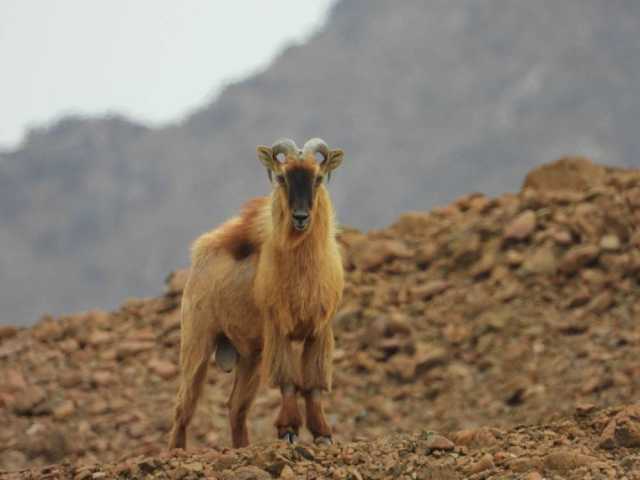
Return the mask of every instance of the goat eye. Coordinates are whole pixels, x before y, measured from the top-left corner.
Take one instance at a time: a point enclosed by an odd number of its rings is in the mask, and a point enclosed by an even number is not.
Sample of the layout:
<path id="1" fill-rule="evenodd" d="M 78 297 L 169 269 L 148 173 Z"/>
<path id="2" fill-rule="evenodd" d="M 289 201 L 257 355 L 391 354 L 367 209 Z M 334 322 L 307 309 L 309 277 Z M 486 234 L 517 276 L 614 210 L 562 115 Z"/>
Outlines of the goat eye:
<path id="1" fill-rule="evenodd" d="M 316 185 L 320 185 L 322 183 L 324 178 L 322 176 L 318 176 L 317 178 L 316 176 Z"/>
<path id="2" fill-rule="evenodd" d="M 277 181 L 280 185 L 284 185 L 285 183 L 285 179 L 283 175 L 277 175 L 276 177 Z"/>

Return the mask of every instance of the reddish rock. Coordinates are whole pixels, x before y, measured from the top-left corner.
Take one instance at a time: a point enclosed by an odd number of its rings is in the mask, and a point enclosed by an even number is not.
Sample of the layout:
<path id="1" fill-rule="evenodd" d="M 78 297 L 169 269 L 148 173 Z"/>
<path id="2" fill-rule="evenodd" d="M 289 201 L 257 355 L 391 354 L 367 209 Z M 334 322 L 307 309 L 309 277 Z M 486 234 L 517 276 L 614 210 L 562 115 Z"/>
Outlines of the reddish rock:
<path id="1" fill-rule="evenodd" d="M 560 230 L 555 230 L 551 232 L 550 237 L 559 245 L 563 246 L 567 246 L 574 242 L 571 233 L 564 229 L 558 229 Z"/>
<path id="2" fill-rule="evenodd" d="M 526 257 L 522 266 L 523 271 L 532 274 L 537 274 L 552 275 L 556 273 L 558 266 L 558 262 L 553 249 L 550 245 L 544 245 L 534 250 L 530 256 Z"/>
<path id="3" fill-rule="evenodd" d="M 75 406 L 73 401 L 69 400 L 65 400 L 57 405 L 52 409 L 53 416 L 57 419 L 64 419 L 71 416 L 75 413 Z"/>
<path id="4" fill-rule="evenodd" d="M 573 156 L 575 157 L 564 157 L 554 162 L 542 165 L 535 168 L 527 174 L 523 184 L 523 189 L 531 189 L 545 191 L 581 191 L 585 190 L 591 186 L 601 184 L 605 178 L 606 172 L 604 167 L 593 163 L 591 160 L 585 157 Z"/>
<path id="5" fill-rule="evenodd" d="M 361 243 L 353 253 L 354 262 L 357 268 L 366 271 L 373 270 L 381 266 L 382 264 L 395 258 L 409 258 L 414 255 L 413 251 L 408 248 L 403 242 L 396 240 L 387 240 L 382 239 L 378 240 L 373 240 Z"/>
<path id="6" fill-rule="evenodd" d="M 14 368 L 10 368 L 5 371 L 3 376 L 4 380 L 3 384 L 0 388 L 6 389 L 6 390 L 14 392 L 23 390 L 27 387 L 27 383 L 23 373 L 18 370 Z"/>
<path id="7" fill-rule="evenodd" d="M 489 447 L 497 442 L 495 435 L 487 428 L 480 428 L 478 429 L 472 429 L 459 431 L 452 435 L 452 440 L 458 445 L 460 445 L 478 448 L 485 448 Z"/>
<path id="8" fill-rule="evenodd" d="M 19 415 L 34 415 L 39 405 L 40 405 L 46 400 L 46 393 L 41 387 L 31 386 L 22 390 L 18 396 L 17 395 L 11 407 L 14 412 Z"/>
<path id="9" fill-rule="evenodd" d="M 468 467 L 467 472 L 470 474 L 474 474 L 486 471 L 495 469 L 496 467 L 494 463 L 493 458 L 491 454 L 487 453 L 478 460 Z"/>
<path id="10" fill-rule="evenodd" d="M 95 347 L 109 343 L 113 340 L 113 335 L 109 332 L 101 330 L 96 330 L 91 333 L 87 339 L 87 343 Z"/>
<path id="11" fill-rule="evenodd" d="M 170 379 L 174 377 L 178 372 L 178 368 L 176 364 L 165 360 L 159 359 L 152 359 L 148 364 L 149 369 L 159 376 L 164 379 Z"/>
<path id="12" fill-rule="evenodd" d="M 144 341 L 129 340 L 122 342 L 118 345 L 117 353 L 118 357 L 123 358 L 132 355 L 134 355 L 153 349 L 154 345 L 154 342 Z"/>
<path id="13" fill-rule="evenodd" d="M 574 273 L 580 268 L 597 259 L 600 252 L 598 247 L 591 245 L 585 245 L 581 246 L 578 246 L 571 249 L 566 253 L 562 260 L 560 267 L 563 272 L 568 273 Z"/>
<path id="14" fill-rule="evenodd" d="M 446 281 L 440 280 L 434 280 L 418 286 L 412 288 L 411 291 L 412 298 L 426 300 L 441 293 L 445 291 L 450 287 L 450 283 Z"/>
<path id="15" fill-rule="evenodd" d="M 91 377 L 91 381 L 95 384 L 99 386 L 106 386 L 112 384 L 116 379 L 115 375 L 111 372 L 102 370 L 103 371 L 97 371 L 93 373 Z"/>
<path id="16" fill-rule="evenodd" d="M 635 405 L 626 408 L 612 418 L 604 429 L 600 437 L 600 448 L 613 449 L 619 447 L 635 448 L 640 447 L 640 405 Z"/>
<path id="17" fill-rule="evenodd" d="M 523 240 L 527 238 L 532 234 L 536 227 L 536 214 L 531 210 L 526 210 L 520 214 L 506 226 L 504 233 L 504 238 L 507 240 Z"/>
<path id="18" fill-rule="evenodd" d="M 13 326 L 7 325 L 0 325 L 0 341 L 14 337 L 18 332 L 18 328 Z"/>
<path id="19" fill-rule="evenodd" d="M 445 437 L 441 435 L 435 434 L 428 434 L 425 444 L 425 447 L 430 450 L 440 450 L 447 451 L 454 450 L 455 446 L 450 440 Z"/>
<path id="20" fill-rule="evenodd" d="M 583 466 L 588 466 L 598 461 L 595 457 L 585 454 L 579 450 L 560 448 L 546 455 L 544 462 L 545 467 L 550 470 L 561 472 L 569 472 Z"/>

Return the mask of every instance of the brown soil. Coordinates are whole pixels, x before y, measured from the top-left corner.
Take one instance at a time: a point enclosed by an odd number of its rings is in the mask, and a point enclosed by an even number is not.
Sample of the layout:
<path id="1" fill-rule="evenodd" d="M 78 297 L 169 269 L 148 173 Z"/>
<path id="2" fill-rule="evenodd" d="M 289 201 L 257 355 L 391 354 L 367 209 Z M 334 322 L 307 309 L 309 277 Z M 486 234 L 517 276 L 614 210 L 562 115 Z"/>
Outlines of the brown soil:
<path id="1" fill-rule="evenodd" d="M 166 295 L 152 299 L 130 299 L 117 312 L 93 312 L 42 320 L 31 329 L 0 328 L 0 471 L 26 470 L 5 476 L 19 478 L 68 476 L 78 478 L 272 478 L 549 478 L 640 478 L 640 407 L 633 405 L 640 397 L 640 172 L 599 168 L 581 159 L 566 159 L 529 174 L 523 192 L 492 199 L 474 193 L 435 211 L 405 214 L 391 227 L 365 234 L 347 229 L 342 235 L 348 279 L 343 307 L 335 319 L 337 343 L 334 390 L 326 402 L 338 445 L 326 448 L 311 446 L 307 435 L 296 448 L 276 442 L 272 425 L 279 399 L 275 390 L 263 389 L 249 418 L 255 448 L 230 451 L 225 404 L 232 377 L 211 366 L 207 387 L 189 434 L 190 451 L 164 452 L 176 387 L 180 295 L 186 272 L 171 275 Z"/>

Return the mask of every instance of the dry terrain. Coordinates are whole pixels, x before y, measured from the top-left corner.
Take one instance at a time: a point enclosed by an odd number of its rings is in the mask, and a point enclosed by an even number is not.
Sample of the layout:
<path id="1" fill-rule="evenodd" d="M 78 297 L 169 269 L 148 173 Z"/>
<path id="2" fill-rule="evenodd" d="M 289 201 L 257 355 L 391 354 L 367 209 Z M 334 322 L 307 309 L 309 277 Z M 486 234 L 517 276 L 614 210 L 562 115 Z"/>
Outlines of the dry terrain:
<path id="1" fill-rule="evenodd" d="M 327 399 L 337 445 L 316 448 L 305 435 L 300 445 L 290 447 L 274 439 L 273 421 L 279 400 L 277 391 L 262 389 L 249 421 L 255 447 L 230 451 L 225 405 L 232 377 L 211 366 L 204 396 L 190 431 L 190 450 L 164 452 L 176 386 L 180 295 L 186 272 L 171 274 L 163 297 L 128 300 L 115 312 L 93 311 L 56 318 L 45 317 L 32 328 L 0 327 L 0 468 L 6 478 L 242 478 L 405 478 L 640 479 L 640 172 L 605 168 L 581 159 L 566 159 L 530 172 L 520 193 L 491 198 L 472 193 L 432 212 L 405 213 L 389 228 L 363 233 L 345 228 L 342 234 L 348 278 L 343 305 L 336 319 L 335 389 Z"/>

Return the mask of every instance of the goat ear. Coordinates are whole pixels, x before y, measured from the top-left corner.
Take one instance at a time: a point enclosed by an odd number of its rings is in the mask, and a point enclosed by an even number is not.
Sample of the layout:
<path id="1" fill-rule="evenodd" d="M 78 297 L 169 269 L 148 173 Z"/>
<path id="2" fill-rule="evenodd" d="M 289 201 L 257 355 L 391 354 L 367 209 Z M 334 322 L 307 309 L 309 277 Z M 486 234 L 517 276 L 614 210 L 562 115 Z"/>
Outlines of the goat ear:
<path id="1" fill-rule="evenodd" d="M 323 171 L 327 174 L 339 167 L 341 165 L 344 155 L 343 150 L 339 149 L 330 150 L 327 158 L 325 162 L 323 162 L 322 167 Z"/>
<path id="2" fill-rule="evenodd" d="M 271 148 L 266 146 L 257 146 L 257 154 L 258 158 L 262 164 L 266 167 L 269 172 L 278 170 L 278 161 L 273 157 L 273 153 Z"/>

